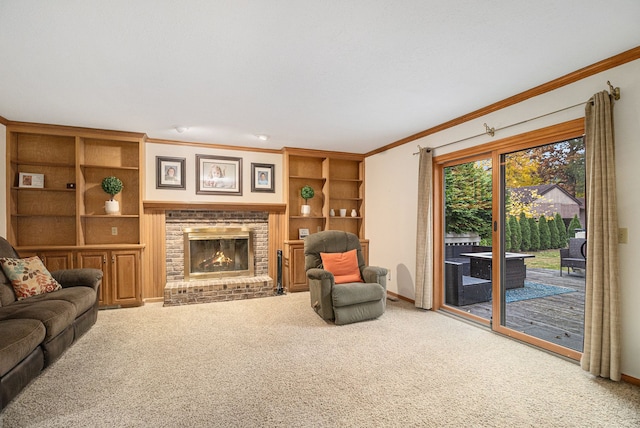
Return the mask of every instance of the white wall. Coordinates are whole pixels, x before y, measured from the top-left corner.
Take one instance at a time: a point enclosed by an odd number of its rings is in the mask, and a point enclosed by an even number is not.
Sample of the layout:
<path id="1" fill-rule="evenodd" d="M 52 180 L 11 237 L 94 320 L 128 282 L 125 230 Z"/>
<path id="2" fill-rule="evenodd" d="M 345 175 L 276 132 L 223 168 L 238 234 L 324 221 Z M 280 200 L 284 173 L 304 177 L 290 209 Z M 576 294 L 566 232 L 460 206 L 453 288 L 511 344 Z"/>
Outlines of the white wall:
<path id="1" fill-rule="evenodd" d="M 211 202 L 250 203 L 283 203 L 283 154 L 238 150 L 230 150 L 208 147 L 204 145 L 200 147 L 188 145 L 179 145 L 152 143 L 147 143 L 145 147 L 146 152 L 145 177 L 145 192 L 143 197 L 145 201 Z M 220 195 L 202 195 L 196 194 L 196 154 L 235 157 L 242 158 L 242 196 Z M 156 156 L 173 157 L 186 157 L 186 190 L 166 189 L 156 189 Z M 275 193 L 257 192 L 251 192 L 251 163 L 274 164 Z"/>
<path id="2" fill-rule="evenodd" d="M 6 221 L 6 165 L 6 127 L 0 123 L 0 163 L 3 167 L 3 172 L 0 178 L 0 199 L 3 203 L 2 204 L 2 209 L 0 209 L 0 236 L 5 237 L 7 236 Z"/>
<path id="3" fill-rule="evenodd" d="M 615 103 L 614 116 L 616 147 L 617 188 L 619 226 L 628 228 L 628 244 L 620 244 L 620 272 L 622 307 L 622 373 L 640 379 L 640 320 L 640 288 L 637 284 L 636 264 L 640 257 L 640 231 L 636 217 L 640 211 L 640 192 L 636 191 L 640 156 L 640 78 L 640 59 L 477 119 L 373 156 L 366 159 L 366 229 L 370 244 L 370 262 L 374 265 L 385 266 L 392 269 L 392 279 L 389 283 L 389 290 L 409 298 L 414 299 L 416 211 L 418 157 L 412 155 L 417 149 L 417 145 L 436 148 L 444 144 L 482 133 L 485 122 L 496 129 L 586 101 L 596 92 L 608 89 L 607 81 L 621 88 L 621 99 Z M 494 137 L 485 136 L 434 150 L 435 156 L 559 123 L 584 116 L 584 107 L 582 106 L 497 132 Z"/>

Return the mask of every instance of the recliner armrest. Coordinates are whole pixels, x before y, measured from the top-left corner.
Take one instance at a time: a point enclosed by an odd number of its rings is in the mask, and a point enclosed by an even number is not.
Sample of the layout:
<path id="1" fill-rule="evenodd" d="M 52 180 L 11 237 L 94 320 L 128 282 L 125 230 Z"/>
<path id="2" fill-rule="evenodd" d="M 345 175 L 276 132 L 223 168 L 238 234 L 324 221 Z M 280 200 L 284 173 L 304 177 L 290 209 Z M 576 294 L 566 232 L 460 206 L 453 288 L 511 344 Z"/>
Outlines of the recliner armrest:
<path id="1" fill-rule="evenodd" d="M 84 286 L 91 287 L 96 290 L 101 282 L 104 273 L 101 270 L 89 268 L 81 268 L 79 269 L 67 269 L 50 272 L 54 279 L 60 283 L 63 288 L 77 286 Z"/>
<path id="2" fill-rule="evenodd" d="M 386 288 L 386 276 L 389 271 L 385 268 L 374 266 L 365 266 L 362 271 L 363 278 L 366 283 L 378 283 L 382 285 Z"/>
<path id="3" fill-rule="evenodd" d="M 327 279 L 334 280 L 334 277 L 332 273 L 326 270 L 321 269 L 317 268 L 314 268 L 307 270 L 307 277 L 311 280 L 320 280 Z"/>

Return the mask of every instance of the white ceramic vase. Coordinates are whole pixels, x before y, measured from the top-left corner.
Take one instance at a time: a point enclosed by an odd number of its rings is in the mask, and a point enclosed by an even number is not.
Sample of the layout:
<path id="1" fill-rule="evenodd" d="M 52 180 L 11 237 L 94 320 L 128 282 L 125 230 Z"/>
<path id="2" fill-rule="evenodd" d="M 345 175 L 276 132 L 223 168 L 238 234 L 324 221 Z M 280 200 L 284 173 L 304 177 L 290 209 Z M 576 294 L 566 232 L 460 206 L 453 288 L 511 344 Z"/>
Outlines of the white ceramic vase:
<path id="1" fill-rule="evenodd" d="M 301 215 L 307 217 L 305 216 L 310 216 L 311 210 L 311 209 L 310 205 L 302 205 L 301 208 Z"/>
<path id="2" fill-rule="evenodd" d="M 106 214 L 111 215 L 117 215 L 120 213 L 119 202 L 116 200 L 109 200 L 105 202 L 105 210 Z"/>

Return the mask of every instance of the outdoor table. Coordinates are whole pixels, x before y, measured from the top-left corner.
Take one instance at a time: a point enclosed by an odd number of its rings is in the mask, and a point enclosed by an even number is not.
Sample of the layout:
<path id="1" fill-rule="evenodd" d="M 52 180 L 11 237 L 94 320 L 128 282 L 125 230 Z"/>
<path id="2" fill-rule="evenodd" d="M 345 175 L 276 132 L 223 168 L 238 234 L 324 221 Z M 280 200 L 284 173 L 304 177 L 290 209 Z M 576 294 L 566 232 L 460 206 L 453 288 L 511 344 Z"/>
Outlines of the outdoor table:
<path id="1" fill-rule="evenodd" d="M 532 258 L 536 256 L 530 254 L 506 252 L 505 255 L 506 263 L 506 267 L 505 271 L 506 275 L 506 289 L 517 288 L 524 287 L 524 282 L 526 275 L 526 266 L 524 262 L 524 258 Z M 490 280 L 492 279 L 492 252 L 479 252 L 477 253 L 461 253 L 460 256 L 470 257 L 470 275 L 473 277 Z"/>

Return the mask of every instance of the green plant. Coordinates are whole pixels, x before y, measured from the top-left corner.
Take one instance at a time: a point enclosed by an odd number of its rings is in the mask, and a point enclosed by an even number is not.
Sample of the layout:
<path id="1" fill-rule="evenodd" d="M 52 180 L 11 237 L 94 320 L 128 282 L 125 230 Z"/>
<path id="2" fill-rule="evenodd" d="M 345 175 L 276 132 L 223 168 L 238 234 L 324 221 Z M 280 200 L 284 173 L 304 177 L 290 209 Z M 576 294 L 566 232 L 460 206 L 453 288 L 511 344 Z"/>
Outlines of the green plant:
<path id="1" fill-rule="evenodd" d="M 104 191 L 111 196 L 111 200 L 113 200 L 114 196 L 122 191 L 123 187 L 122 181 L 118 178 L 114 176 L 108 176 L 110 177 L 105 177 L 102 181 L 101 185 L 103 190 Z"/>
<path id="2" fill-rule="evenodd" d="M 302 197 L 305 201 L 305 205 L 307 205 L 307 200 L 313 198 L 315 194 L 314 190 L 311 186 L 307 185 L 305 185 L 301 190 L 301 195 Z"/>

